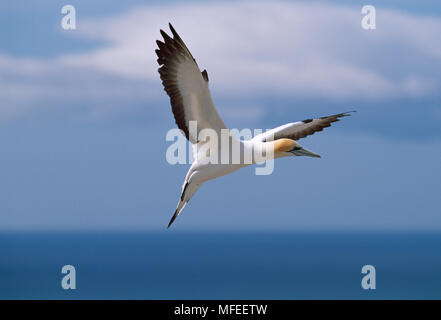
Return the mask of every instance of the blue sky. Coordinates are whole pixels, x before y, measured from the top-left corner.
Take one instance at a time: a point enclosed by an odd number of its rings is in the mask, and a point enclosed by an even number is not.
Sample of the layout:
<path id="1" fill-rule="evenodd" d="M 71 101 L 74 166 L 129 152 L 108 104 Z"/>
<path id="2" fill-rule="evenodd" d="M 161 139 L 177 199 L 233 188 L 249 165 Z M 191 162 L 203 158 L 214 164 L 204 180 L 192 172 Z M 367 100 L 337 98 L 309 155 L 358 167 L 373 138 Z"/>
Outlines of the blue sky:
<path id="1" fill-rule="evenodd" d="M 38 6 L 28 0 L 0 4 L 0 145 L 2 149 L 0 164 L 0 227 L 5 230 L 28 229 L 164 229 L 174 210 L 188 165 L 171 166 L 165 161 L 166 132 L 175 126 L 169 103 L 160 83 L 154 51 L 160 30 L 172 22 L 202 67 L 208 69 L 213 97 L 220 113 L 231 128 L 271 128 L 287 122 L 356 109 L 358 114 L 299 142 L 322 155 L 322 159 L 299 158 L 279 160 L 271 176 L 255 176 L 253 167 L 203 185 L 173 226 L 182 229 L 440 229 L 441 147 L 441 7 L 436 1 L 390 1 L 385 5 L 379 1 L 361 2 L 346 1 L 208 2 L 157 2 L 129 1 L 110 4 L 106 1 L 40 1 Z M 372 3 L 377 8 L 377 30 L 365 31 L 360 26 L 361 6 Z M 73 4 L 77 11 L 77 30 L 67 31 L 60 28 L 61 6 Z"/>

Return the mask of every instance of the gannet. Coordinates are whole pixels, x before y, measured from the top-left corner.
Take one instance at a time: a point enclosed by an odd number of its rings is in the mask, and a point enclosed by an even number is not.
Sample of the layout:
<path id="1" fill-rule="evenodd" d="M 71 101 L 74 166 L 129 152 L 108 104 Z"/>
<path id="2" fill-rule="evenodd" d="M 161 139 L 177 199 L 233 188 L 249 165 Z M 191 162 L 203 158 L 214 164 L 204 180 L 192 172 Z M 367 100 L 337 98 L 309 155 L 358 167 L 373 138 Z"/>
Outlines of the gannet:
<path id="1" fill-rule="evenodd" d="M 205 129 L 211 129 L 220 136 L 222 130 L 228 130 L 218 113 L 213 103 L 210 92 L 208 74 L 206 70 L 201 71 L 189 50 L 172 25 L 168 23 L 173 37 L 160 29 L 163 41 L 156 40 L 159 49 L 154 50 L 158 57 L 157 61 L 160 66 L 158 70 L 164 89 L 169 97 L 176 124 L 193 146 L 194 160 L 186 175 L 177 207 L 168 225 L 168 229 L 182 211 L 191 198 L 204 182 L 229 174 L 245 166 L 256 163 L 254 159 L 250 162 L 236 163 L 231 162 L 231 156 L 229 156 L 230 163 L 212 163 L 201 160 L 215 150 L 220 155 L 223 151 L 221 143 L 211 144 L 215 143 L 209 139 L 200 139 L 200 132 Z M 249 140 L 238 140 L 231 134 L 226 141 L 232 145 L 236 144 L 242 152 L 258 147 L 272 153 L 272 159 L 290 156 L 306 156 L 320 158 L 320 156 L 300 145 L 297 140 L 322 130 L 343 117 L 350 116 L 352 111 L 290 123 L 275 128 L 258 135 Z M 197 126 L 196 130 L 190 130 L 191 122 L 196 122 Z M 207 145 L 212 148 L 207 153 Z"/>

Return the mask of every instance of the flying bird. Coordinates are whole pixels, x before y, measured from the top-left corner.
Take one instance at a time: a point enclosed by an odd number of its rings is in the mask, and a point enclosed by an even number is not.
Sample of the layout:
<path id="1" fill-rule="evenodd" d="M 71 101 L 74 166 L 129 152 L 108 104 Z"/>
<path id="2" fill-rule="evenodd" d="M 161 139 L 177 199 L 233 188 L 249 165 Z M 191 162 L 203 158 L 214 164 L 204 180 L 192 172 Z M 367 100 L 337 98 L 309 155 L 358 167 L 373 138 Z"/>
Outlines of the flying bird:
<path id="1" fill-rule="evenodd" d="M 217 152 L 219 159 L 225 150 L 223 144 L 213 139 L 200 139 L 201 130 L 209 129 L 221 136 L 221 130 L 228 130 L 213 104 L 209 88 L 209 78 L 206 70 L 201 71 L 189 50 L 172 25 L 169 24 L 172 37 L 160 29 L 163 41 L 156 40 L 158 47 L 155 51 L 158 57 L 157 61 L 160 66 L 158 70 L 164 89 L 169 96 L 173 114 L 178 127 L 193 145 L 194 161 L 186 175 L 177 207 L 168 225 L 169 228 L 194 194 L 204 182 L 229 174 L 243 167 L 257 162 L 255 158 L 247 162 L 243 161 L 243 154 L 248 150 L 255 149 L 271 151 L 273 159 L 291 156 L 306 156 L 320 158 L 319 155 L 302 146 L 296 141 L 331 126 L 331 123 L 339 121 L 339 118 L 350 116 L 351 111 L 318 118 L 313 118 L 286 124 L 260 134 L 249 140 L 240 140 L 231 135 L 226 140 L 229 144 L 238 146 L 241 154 L 239 162 L 232 162 L 230 153 L 227 163 L 219 163 L 203 161 L 212 152 Z M 195 130 L 190 130 L 192 121 L 196 121 L 197 126 Z"/>

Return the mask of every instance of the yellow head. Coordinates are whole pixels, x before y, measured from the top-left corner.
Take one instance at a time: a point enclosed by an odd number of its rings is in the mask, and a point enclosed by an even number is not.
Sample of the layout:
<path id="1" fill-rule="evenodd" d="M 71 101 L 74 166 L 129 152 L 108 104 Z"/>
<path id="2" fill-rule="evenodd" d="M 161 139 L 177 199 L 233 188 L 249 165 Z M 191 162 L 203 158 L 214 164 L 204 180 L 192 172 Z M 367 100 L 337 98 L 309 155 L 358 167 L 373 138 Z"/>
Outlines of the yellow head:
<path id="1" fill-rule="evenodd" d="M 291 139 L 283 138 L 280 139 L 277 139 L 274 143 L 274 153 L 279 152 L 288 152 L 292 150 L 295 147 L 300 145 L 295 141 Z"/>
<path id="2" fill-rule="evenodd" d="M 291 139 L 283 138 L 275 140 L 274 143 L 274 152 L 275 158 L 283 157 L 288 156 L 305 156 L 321 158 L 319 157 L 321 156 L 303 147 L 295 141 Z"/>

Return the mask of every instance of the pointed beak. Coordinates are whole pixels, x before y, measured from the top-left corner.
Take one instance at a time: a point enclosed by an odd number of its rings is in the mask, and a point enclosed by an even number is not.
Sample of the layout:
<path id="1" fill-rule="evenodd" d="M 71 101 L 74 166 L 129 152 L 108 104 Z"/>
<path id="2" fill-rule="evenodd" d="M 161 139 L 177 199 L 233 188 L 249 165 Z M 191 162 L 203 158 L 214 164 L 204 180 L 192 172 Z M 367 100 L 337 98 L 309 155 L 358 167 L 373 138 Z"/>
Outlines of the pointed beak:
<path id="1" fill-rule="evenodd" d="M 312 157 L 321 158 L 321 156 L 303 147 L 296 147 L 295 149 L 290 152 L 297 156 L 307 156 Z"/>

